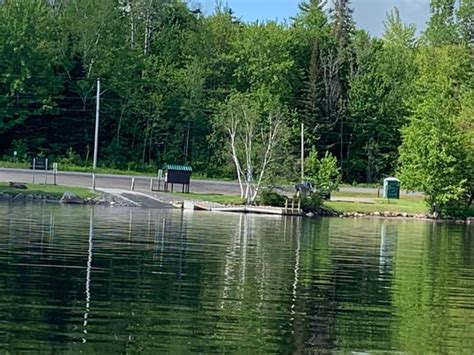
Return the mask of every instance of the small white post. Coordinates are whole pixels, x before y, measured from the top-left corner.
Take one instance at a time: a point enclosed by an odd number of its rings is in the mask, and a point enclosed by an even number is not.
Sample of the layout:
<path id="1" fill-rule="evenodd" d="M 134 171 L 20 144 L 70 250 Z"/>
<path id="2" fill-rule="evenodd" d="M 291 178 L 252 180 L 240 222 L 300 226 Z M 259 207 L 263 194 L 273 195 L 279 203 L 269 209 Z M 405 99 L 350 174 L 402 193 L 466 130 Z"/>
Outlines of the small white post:
<path id="1" fill-rule="evenodd" d="M 45 167 L 44 173 L 45 171 L 44 176 L 44 184 L 47 185 L 47 179 L 48 163 L 48 158 L 46 158 L 45 161 L 45 165 L 44 169 Z"/>
<path id="2" fill-rule="evenodd" d="M 132 178 L 131 186 L 130 190 L 133 191 L 134 191 L 135 183 L 135 177 Z"/>
<path id="3" fill-rule="evenodd" d="M 53 175 L 54 185 L 57 185 L 57 177 L 58 167 L 58 163 L 53 163 Z"/>

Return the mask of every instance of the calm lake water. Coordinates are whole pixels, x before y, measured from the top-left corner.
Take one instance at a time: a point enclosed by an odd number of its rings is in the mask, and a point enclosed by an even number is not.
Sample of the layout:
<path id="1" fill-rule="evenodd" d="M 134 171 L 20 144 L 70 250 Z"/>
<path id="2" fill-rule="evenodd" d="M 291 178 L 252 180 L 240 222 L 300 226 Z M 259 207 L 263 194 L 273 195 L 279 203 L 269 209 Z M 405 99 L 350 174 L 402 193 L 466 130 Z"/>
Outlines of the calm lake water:
<path id="1" fill-rule="evenodd" d="M 436 224 L 415 221 L 400 221 L 336 219 L 303 219 L 231 214 L 188 213 L 175 210 L 152 210 L 2 203 L 0 207 L 0 351 L 87 352 L 243 352 L 298 353 L 332 350 L 341 351 L 474 352 L 474 227 Z"/>

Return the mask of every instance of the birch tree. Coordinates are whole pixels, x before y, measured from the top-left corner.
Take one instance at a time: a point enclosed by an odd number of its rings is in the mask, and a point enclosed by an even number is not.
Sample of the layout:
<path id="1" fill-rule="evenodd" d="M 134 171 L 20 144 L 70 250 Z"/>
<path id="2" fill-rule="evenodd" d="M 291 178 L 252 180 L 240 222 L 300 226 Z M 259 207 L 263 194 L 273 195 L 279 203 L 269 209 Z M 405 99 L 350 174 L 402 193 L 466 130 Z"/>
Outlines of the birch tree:
<path id="1" fill-rule="evenodd" d="M 254 202 L 271 165 L 278 159 L 277 149 L 285 139 L 286 131 L 284 109 L 278 105 L 274 105 L 268 110 L 260 108 L 256 101 L 244 94 L 232 94 L 224 104 L 220 105 L 219 111 L 215 118 L 215 125 L 226 138 L 229 154 L 234 164 L 242 198 L 246 199 L 249 204 Z"/>

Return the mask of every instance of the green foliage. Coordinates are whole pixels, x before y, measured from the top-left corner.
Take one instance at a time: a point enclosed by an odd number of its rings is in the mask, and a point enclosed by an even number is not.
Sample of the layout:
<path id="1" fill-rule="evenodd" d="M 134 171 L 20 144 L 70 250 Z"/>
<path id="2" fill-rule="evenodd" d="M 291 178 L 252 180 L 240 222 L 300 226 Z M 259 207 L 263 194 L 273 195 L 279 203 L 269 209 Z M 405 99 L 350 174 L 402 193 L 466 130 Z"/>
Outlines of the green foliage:
<path id="1" fill-rule="evenodd" d="M 462 42 L 471 46 L 474 46 L 474 2 L 471 0 L 460 0 L 458 11 L 457 10 L 458 31 Z"/>
<path id="2" fill-rule="evenodd" d="M 431 0 L 430 6 L 432 15 L 427 25 L 427 28 L 424 34 L 424 38 L 431 44 L 436 46 L 454 44 L 459 42 L 457 27 L 455 19 L 455 6 L 456 0 Z"/>
<path id="3" fill-rule="evenodd" d="M 54 72 L 55 68 L 58 63 L 59 52 L 56 44 L 57 38 L 55 29 L 57 22 L 51 14 L 45 1 L 37 0 L 10 0 L 0 7 L 0 135 L 13 128 L 24 123 L 27 118 L 51 112 L 56 108 L 53 98 L 58 92 L 60 84 Z"/>
<path id="4" fill-rule="evenodd" d="M 260 193 L 258 199 L 259 206 L 260 205 L 271 206 L 280 207 L 284 207 L 285 205 L 285 197 L 270 189 L 263 189 Z"/>
<path id="5" fill-rule="evenodd" d="M 81 165 L 82 162 L 81 159 L 80 155 L 74 151 L 72 147 L 66 151 L 66 155 L 59 160 L 59 164 L 64 165 Z"/>
<path id="6" fill-rule="evenodd" d="M 405 25 L 396 9 L 387 17 L 383 38 L 372 38 L 364 31 L 356 29 L 350 0 L 301 0 L 299 13 L 288 23 L 272 21 L 245 23 L 227 7 L 218 5 L 214 13 L 207 15 L 193 13 L 185 0 L 120 1 L 114 0 L 79 0 L 57 1 L 35 0 L 8 0 L 0 4 L 0 154 L 11 160 L 13 150 L 19 151 L 19 160 L 29 161 L 32 156 L 42 155 L 71 167 L 88 170 L 93 159 L 96 79 L 101 77 L 99 148 L 99 165 L 107 169 L 154 171 L 167 162 L 188 163 L 207 176 L 235 177 L 235 162 L 229 159 L 225 127 L 237 112 L 247 115 L 241 122 L 252 134 L 238 135 L 238 159 L 251 163 L 241 167 L 241 176 L 250 178 L 250 185 L 290 180 L 298 175 L 300 122 L 304 122 L 306 145 L 335 156 L 330 164 L 343 167 L 340 172 L 346 181 L 373 182 L 393 173 L 402 141 L 401 128 L 409 123 L 405 136 L 417 136 L 421 132 L 437 136 L 441 128 L 418 129 L 414 117 L 427 121 L 442 105 L 444 120 L 434 119 L 444 129 L 456 128 L 453 137 L 440 136 L 440 145 L 452 146 L 456 141 L 468 162 L 465 166 L 472 166 L 472 138 L 465 132 L 471 132 L 472 98 L 467 87 L 473 85 L 467 58 L 472 41 L 473 1 L 460 0 L 457 9 L 453 0 L 431 0 L 432 15 L 426 32 L 418 39 L 414 25 Z M 272 146 L 272 155 L 265 168 L 261 169 L 269 135 L 277 121 L 279 137 Z M 465 172 L 465 196 L 461 200 L 472 200 L 472 172 Z M 434 47 L 453 55 L 450 61 L 437 54 L 425 54 Z M 245 152 L 246 135 L 251 138 L 251 155 Z M 438 79 L 430 82 L 431 68 Z M 461 44 L 451 51 L 451 44 Z"/>
<path id="7" fill-rule="evenodd" d="M 337 159 L 328 152 L 319 160 L 317 151 L 313 148 L 305 161 L 305 172 L 309 179 L 314 182 L 317 189 L 321 191 L 332 191 L 338 188 L 341 177 Z"/>
<path id="8" fill-rule="evenodd" d="M 27 160 L 27 156 L 28 150 L 27 143 L 25 139 L 17 139 L 12 142 L 12 149 L 11 156 L 18 162 L 26 162 Z M 16 152 L 16 156 L 15 158 L 14 152 Z"/>
<path id="9" fill-rule="evenodd" d="M 312 193 L 310 194 L 302 197 L 301 200 L 301 209 L 306 213 L 317 213 L 320 211 L 323 204 L 319 193 Z"/>
<path id="10" fill-rule="evenodd" d="M 463 210 L 469 207 L 469 187 L 473 178 L 469 149 L 466 133 L 460 129 L 459 113 L 460 109 L 459 101 L 465 88 L 461 85 L 468 82 L 467 78 L 473 73 L 469 71 L 470 60 L 469 52 L 459 45 L 443 48 L 423 48 L 418 55 L 419 73 L 416 84 L 416 94 L 411 103 L 413 113 L 408 124 L 403 130 L 403 143 L 400 148 L 400 166 L 399 175 L 404 186 L 409 189 L 419 189 L 425 192 L 427 202 L 432 212 L 446 216 L 461 214 Z"/>
<path id="11" fill-rule="evenodd" d="M 386 41 L 372 39 L 366 35 L 360 33 L 355 37 L 354 44 L 357 68 L 353 77 L 349 93 L 349 100 L 350 124 L 352 131 L 352 136 L 349 155 L 345 165 L 348 170 L 347 177 L 351 180 L 371 182 L 378 181 L 395 170 L 398 155 L 397 148 L 401 143 L 400 130 L 406 121 L 408 114 L 408 109 L 405 102 L 411 96 L 413 81 L 416 73 L 411 46 L 413 44 L 414 28 L 402 24 L 397 11 L 389 16 L 386 27 Z"/>

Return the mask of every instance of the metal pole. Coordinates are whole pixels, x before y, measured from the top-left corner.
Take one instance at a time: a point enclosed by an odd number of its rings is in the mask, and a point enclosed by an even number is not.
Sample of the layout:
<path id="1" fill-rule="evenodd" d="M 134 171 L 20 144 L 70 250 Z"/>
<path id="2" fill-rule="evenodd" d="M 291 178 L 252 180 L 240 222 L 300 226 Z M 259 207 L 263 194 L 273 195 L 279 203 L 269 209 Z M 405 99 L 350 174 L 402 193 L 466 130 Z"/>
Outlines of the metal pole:
<path id="1" fill-rule="evenodd" d="M 94 147 L 93 163 L 92 182 L 92 187 L 95 192 L 95 174 L 97 165 L 98 145 L 99 122 L 100 108 L 100 78 L 97 78 L 97 82 L 96 103 L 96 115 L 95 126 Z"/>
<path id="2" fill-rule="evenodd" d="M 304 124 L 302 121 L 301 126 L 301 183 L 304 183 Z"/>
<path id="3" fill-rule="evenodd" d="M 33 158 L 33 171 L 32 180 L 32 184 L 35 184 L 35 178 L 36 162 L 36 158 Z"/>
<path id="4" fill-rule="evenodd" d="M 45 180 L 44 184 L 45 183 L 46 186 L 47 184 L 47 179 L 48 163 L 48 158 L 46 158 L 45 163 L 45 174 L 44 176 Z"/>

